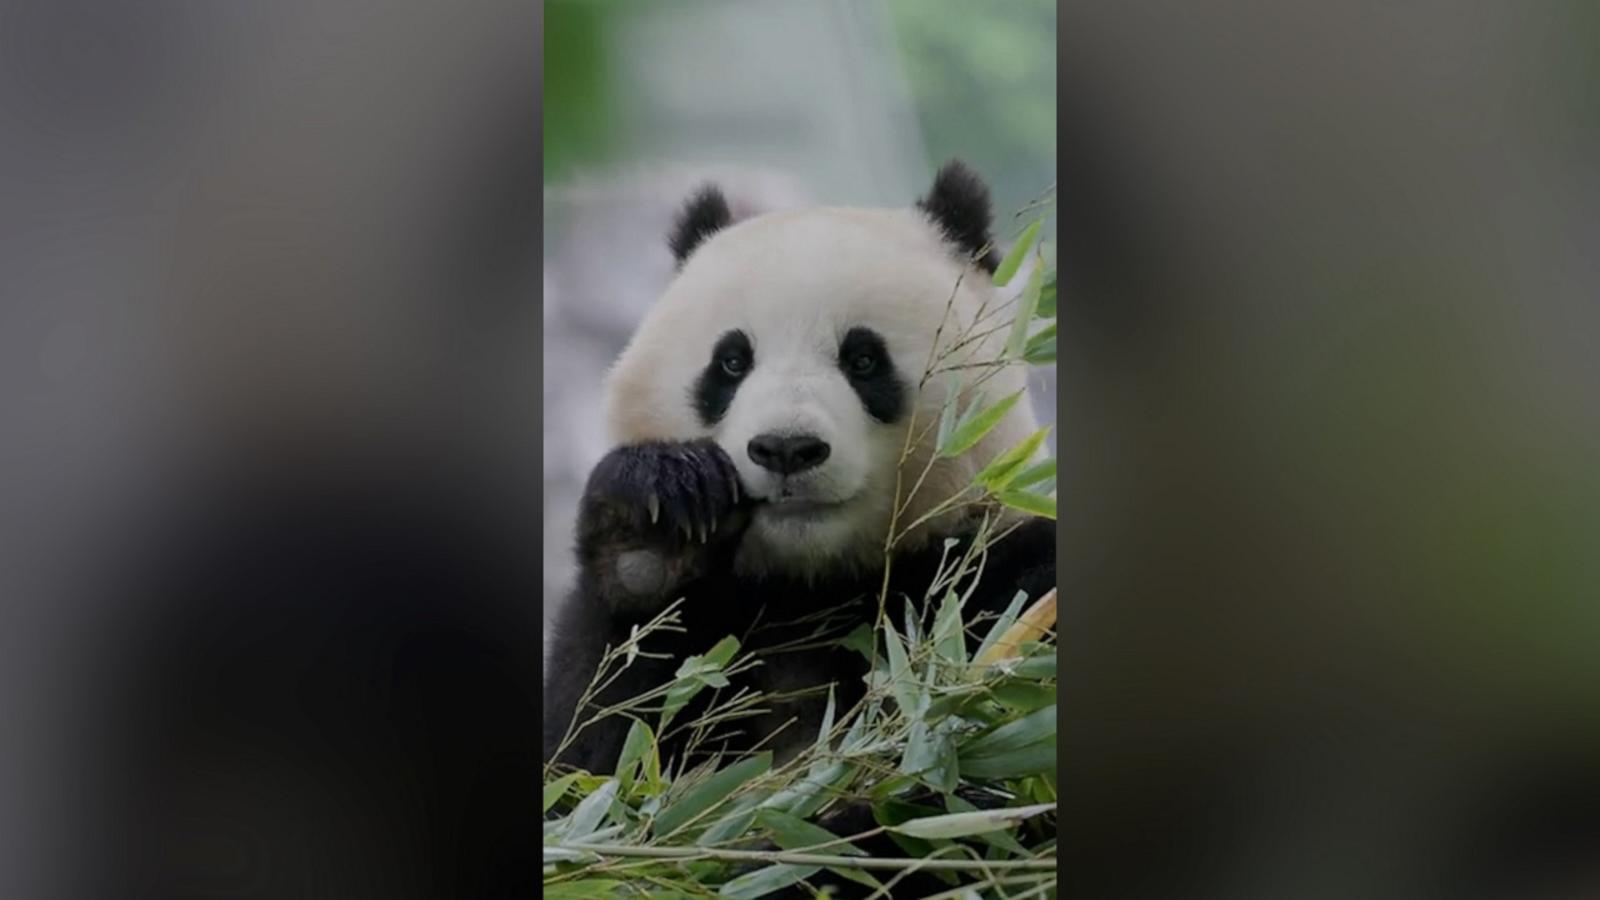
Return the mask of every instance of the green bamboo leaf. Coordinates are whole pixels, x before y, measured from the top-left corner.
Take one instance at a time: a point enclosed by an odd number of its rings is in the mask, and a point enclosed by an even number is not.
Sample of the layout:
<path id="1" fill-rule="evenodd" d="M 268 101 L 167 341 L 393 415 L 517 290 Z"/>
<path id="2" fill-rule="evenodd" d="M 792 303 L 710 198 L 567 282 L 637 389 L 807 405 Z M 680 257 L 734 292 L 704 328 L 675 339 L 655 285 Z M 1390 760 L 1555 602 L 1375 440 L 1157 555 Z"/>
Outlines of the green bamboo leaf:
<path id="1" fill-rule="evenodd" d="M 705 663 L 713 664 L 719 669 L 725 666 L 737 651 L 740 645 L 737 638 L 731 635 L 724 638 L 703 656 Z"/>
<path id="2" fill-rule="evenodd" d="M 1057 324 L 1053 322 L 1047 326 L 1041 329 L 1028 339 L 1023 354 L 1024 359 L 1031 364 L 1042 365 L 1056 362 L 1056 346 Z"/>
<path id="3" fill-rule="evenodd" d="M 1039 485 L 1036 489 L 1036 493 L 1047 494 L 1053 491 L 1057 464 L 1056 459 L 1050 458 L 1018 474 L 1009 480 L 1007 487 L 1014 490 Z"/>
<path id="4" fill-rule="evenodd" d="M 693 788 L 684 796 L 663 809 L 654 822 L 653 831 L 656 836 L 668 835 L 724 799 L 751 779 L 763 774 L 770 768 L 772 757 L 771 752 L 761 752 L 715 773 Z"/>
<path id="5" fill-rule="evenodd" d="M 870 660 L 873 654 L 873 631 L 870 625 L 863 624 L 859 626 L 839 641 L 840 645 L 847 649 L 854 649 Z"/>
<path id="6" fill-rule="evenodd" d="M 939 455 L 947 458 L 954 457 L 976 445 L 980 440 L 996 427 L 1003 418 L 1020 399 L 1025 391 L 1019 390 L 993 405 L 979 411 L 972 415 L 956 427 L 947 442 L 938 448 Z"/>
<path id="7" fill-rule="evenodd" d="M 998 493 L 997 498 L 1003 505 L 1016 510 L 1051 519 L 1056 519 L 1056 500 L 1052 497 L 1022 490 L 1010 490 Z"/>
<path id="8" fill-rule="evenodd" d="M 956 375 L 951 375 L 946 382 L 946 397 L 942 406 L 938 426 L 935 446 L 942 446 L 946 444 L 957 421 L 959 409 L 959 394 L 961 387 L 961 379 Z"/>
<path id="9" fill-rule="evenodd" d="M 573 773 L 561 777 L 543 786 L 543 811 L 548 813 L 565 794 L 570 787 L 579 777 L 577 773 Z"/>
<path id="10" fill-rule="evenodd" d="M 960 757 L 961 772 L 965 777 L 981 779 L 1013 779 L 1034 775 L 1055 769 L 1057 762 L 1057 743 L 1053 734 L 1049 740 L 1020 748 L 1011 752 L 970 759 L 964 753 Z"/>
<path id="11" fill-rule="evenodd" d="M 1007 285 L 1020 266 L 1022 261 L 1032 249 L 1037 240 L 1044 221 L 1042 217 L 1029 225 L 1019 236 L 1016 242 L 1005 255 L 999 264 L 993 276 L 993 283 L 999 287 Z"/>
<path id="12" fill-rule="evenodd" d="M 908 737 L 900 768 L 903 773 L 913 775 L 942 793 L 953 791 L 958 786 L 960 774 L 958 755 L 951 731 L 955 723 L 948 720 L 941 722 L 930 731 L 924 720 L 914 721 Z"/>
<path id="13" fill-rule="evenodd" d="M 828 867 L 829 872 L 877 891 L 883 890 L 883 884 L 878 879 L 865 869 L 838 867 Z M 886 891 L 881 896 L 888 896 Z"/>
<path id="14" fill-rule="evenodd" d="M 617 793 L 619 785 L 617 781 L 608 779 L 601 787 L 584 798 L 578 805 L 569 818 L 563 833 L 564 840 L 577 841 L 594 832 L 609 811 Z"/>
<path id="15" fill-rule="evenodd" d="M 951 813 L 915 819 L 891 827 L 895 831 L 915 837 L 928 838 L 955 838 L 1008 829 L 1029 818 L 1055 809 L 1055 804 L 1040 804 L 1030 806 L 972 812 Z"/>
<path id="16" fill-rule="evenodd" d="M 991 628 L 977 650 L 972 659 L 981 658 L 1005 633 L 1015 622 L 1028 598 L 1028 593 L 1018 590 L 1014 596 L 1010 604 Z"/>
<path id="17" fill-rule="evenodd" d="M 980 841 L 1019 857 L 1027 857 L 1033 855 L 1008 831 L 1003 830 L 983 833 L 974 836 Z M 950 813 L 963 813 L 978 812 L 979 808 L 953 793 L 946 796 L 946 806 Z"/>
<path id="18" fill-rule="evenodd" d="M 974 476 L 974 482 L 987 488 L 992 492 L 997 492 L 1007 489 L 1033 458 L 1048 435 L 1049 427 L 1040 429 L 1010 449 L 1000 454 Z"/>
<path id="19" fill-rule="evenodd" d="M 812 852 L 822 854 L 863 856 L 865 852 L 849 843 L 840 843 L 838 836 L 824 828 L 784 812 L 773 809 L 760 809 L 756 815 L 756 823 L 770 830 L 773 841 L 785 850 Z"/>
<path id="20" fill-rule="evenodd" d="M 617 892 L 630 886 L 625 882 L 613 879 L 584 879 L 544 884 L 541 894 L 547 900 L 554 897 L 558 900 L 595 900 L 602 898 L 608 899 L 623 896 Z"/>
<path id="21" fill-rule="evenodd" d="M 722 885 L 718 892 L 720 896 L 745 900 L 762 897 L 792 885 L 819 872 L 821 866 L 797 866 L 786 864 L 776 864 L 744 874 Z"/>
<path id="22" fill-rule="evenodd" d="M 1020 660 L 1007 660 L 1011 674 L 1019 678 L 1034 679 L 1055 678 L 1057 673 L 1057 657 L 1053 649 L 1048 652 L 1032 655 Z"/>
<path id="23" fill-rule="evenodd" d="M 542 849 L 542 856 L 544 864 L 549 864 L 557 862 L 577 862 L 594 861 L 599 858 L 591 851 L 584 851 L 574 850 L 562 847 L 545 845 Z"/>
<path id="24" fill-rule="evenodd" d="M 655 744 L 654 733 L 647 724 L 640 720 L 634 719 L 631 725 L 618 760 L 613 770 L 620 782 L 622 790 L 626 793 L 633 786 L 636 767 L 640 760 Z"/>
<path id="25" fill-rule="evenodd" d="M 993 697 L 1003 704 L 1024 714 L 1030 713 L 1047 705 L 1054 705 L 1057 700 L 1057 693 L 1054 686 L 1020 679 L 1004 681 L 993 688 Z"/>
<path id="26" fill-rule="evenodd" d="M 944 661 L 958 665 L 965 662 L 965 653 L 964 630 L 962 624 L 960 600 L 953 591 L 947 591 L 935 618 L 932 638 L 937 655 Z"/>
<path id="27" fill-rule="evenodd" d="M 828 685 L 828 697 L 822 721 L 819 729 L 816 747 L 819 752 L 826 753 L 828 749 L 828 739 L 834 727 L 835 709 L 835 699 L 833 682 Z"/>
<path id="28" fill-rule="evenodd" d="M 759 805 L 763 808 L 776 809 L 801 818 L 809 817 L 845 788 L 855 776 L 856 770 L 842 760 L 835 760 L 807 774 L 799 783 L 779 791 Z"/>
<path id="29" fill-rule="evenodd" d="M 1043 270 L 1042 266 L 1036 266 L 1030 275 L 1018 300 L 1018 305 L 1006 347 L 1006 358 L 1014 358 L 1021 355 L 1028 339 L 1028 331 L 1037 308 L 1042 282 Z"/>
<path id="30" fill-rule="evenodd" d="M 903 713 L 910 716 L 916 707 L 915 678 L 911 669 L 908 657 L 898 631 L 891 626 L 885 629 L 888 661 L 892 692 Z"/>
<path id="31" fill-rule="evenodd" d="M 769 797 L 768 792 L 758 791 L 737 799 L 730 804 L 728 811 L 709 827 L 695 842 L 698 846 L 710 846 L 741 837 L 749 831 L 754 823 L 758 807 Z"/>
<path id="32" fill-rule="evenodd" d="M 675 673 L 675 683 L 670 686 L 662 704 L 660 724 L 663 731 L 675 715 L 706 686 L 725 687 L 729 683 L 720 671 L 739 649 L 739 641 L 734 636 L 726 636 L 704 654 L 687 657 Z"/>
<path id="33" fill-rule="evenodd" d="M 1056 318 L 1058 280 L 1056 268 L 1052 266 L 1041 287 L 1040 297 L 1036 314 L 1038 318 Z"/>
<path id="34" fill-rule="evenodd" d="M 963 761 L 969 756 L 974 759 L 1008 752 L 1047 741 L 1054 741 L 1056 734 L 1056 706 L 1050 705 L 967 741 L 962 745 Z"/>

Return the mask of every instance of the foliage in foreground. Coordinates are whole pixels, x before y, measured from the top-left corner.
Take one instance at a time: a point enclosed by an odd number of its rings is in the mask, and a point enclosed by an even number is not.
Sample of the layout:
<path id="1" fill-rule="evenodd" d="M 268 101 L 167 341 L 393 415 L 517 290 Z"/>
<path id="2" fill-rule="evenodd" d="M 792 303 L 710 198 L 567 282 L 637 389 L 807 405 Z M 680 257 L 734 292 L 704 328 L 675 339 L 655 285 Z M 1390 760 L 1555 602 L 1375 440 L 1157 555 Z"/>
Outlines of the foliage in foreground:
<path id="1" fill-rule="evenodd" d="M 871 660 L 864 698 L 850 710 L 836 710 L 830 693 L 823 723 L 811 746 L 779 767 L 768 752 L 714 757 L 695 766 L 660 758 L 657 736 L 682 730 L 695 746 L 731 722 L 763 711 L 764 696 L 745 690 L 723 697 L 729 674 L 764 663 L 759 654 L 741 654 L 738 636 L 728 636 L 705 654 L 684 660 L 671 683 L 588 715 L 589 699 L 639 656 L 649 656 L 650 634 L 679 627 L 676 603 L 605 655 L 566 741 L 605 716 L 624 715 L 633 722 L 612 776 L 545 768 L 544 894 L 553 897 L 760 897 L 802 884 L 824 870 L 871 889 L 871 896 L 893 896 L 897 881 L 916 871 L 937 875 L 952 898 L 1053 896 L 1055 884 L 1056 720 L 1055 594 L 1033 599 L 1019 593 L 998 620 L 964 617 L 963 602 L 982 567 L 985 548 L 1007 533 L 990 511 L 1003 507 L 1055 517 L 1055 462 L 1032 463 L 1046 433 L 1042 430 L 987 464 L 967 490 L 939 507 L 975 504 L 986 510 L 980 534 L 953 560 L 946 541 L 946 561 L 919 607 L 908 602 L 903 628 L 880 613 L 876 629 L 863 626 L 841 640 Z M 976 363 L 943 355 L 930 359 L 918 390 L 937 372 L 961 370 L 944 403 L 935 438 L 941 456 L 963 453 L 993 429 L 1018 394 L 988 403 L 980 391 L 988 375 L 1008 365 L 1054 362 L 1055 271 L 1040 257 L 1016 298 L 969 323 L 950 345 L 969 346 L 985 333 L 1008 332 L 1004 352 Z M 843 803 L 869 803 L 877 826 L 861 834 L 834 834 L 816 822 Z M 1042 219 L 1024 228 L 994 277 L 998 286 L 1009 282 L 1035 247 Z M 897 858 L 868 857 L 857 843 L 885 834 L 903 851 Z M 701 691 L 715 692 L 709 709 L 691 722 L 674 718 Z M 910 496 L 902 490 L 886 550 L 918 523 L 897 523 Z M 984 638 L 969 654 L 966 634 Z M 905 459 L 920 426 L 912 421 Z"/>

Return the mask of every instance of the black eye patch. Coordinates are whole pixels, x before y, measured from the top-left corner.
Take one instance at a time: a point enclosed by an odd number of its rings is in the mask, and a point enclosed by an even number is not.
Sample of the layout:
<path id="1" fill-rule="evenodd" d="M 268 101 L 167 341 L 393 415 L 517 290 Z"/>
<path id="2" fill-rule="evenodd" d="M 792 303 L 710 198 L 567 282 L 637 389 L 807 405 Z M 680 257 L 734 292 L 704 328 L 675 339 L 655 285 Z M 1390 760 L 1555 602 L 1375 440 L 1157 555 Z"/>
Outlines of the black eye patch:
<path id="1" fill-rule="evenodd" d="M 878 333 L 866 327 L 854 327 L 847 332 L 840 342 L 838 364 L 870 416 L 886 424 L 896 421 L 904 411 L 906 390 L 897 373 L 885 343 Z"/>
<path id="2" fill-rule="evenodd" d="M 726 412 L 738 388 L 753 366 L 754 356 L 752 343 L 743 331 L 733 330 L 722 335 L 713 347 L 710 359 L 693 386 L 691 401 L 702 424 L 709 426 L 719 421 Z"/>

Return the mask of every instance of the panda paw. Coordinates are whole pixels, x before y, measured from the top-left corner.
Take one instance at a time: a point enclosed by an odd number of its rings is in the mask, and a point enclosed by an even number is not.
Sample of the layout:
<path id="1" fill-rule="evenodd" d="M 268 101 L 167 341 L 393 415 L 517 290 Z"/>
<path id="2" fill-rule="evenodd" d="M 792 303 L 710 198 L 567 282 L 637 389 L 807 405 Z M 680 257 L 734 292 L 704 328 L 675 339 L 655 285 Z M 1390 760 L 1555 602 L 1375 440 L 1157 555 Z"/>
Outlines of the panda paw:
<path id="1" fill-rule="evenodd" d="M 729 456 L 712 440 L 699 440 L 690 442 L 659 442 L 620 447 L 607 454 L 592 472 L 585 493 L 586 501 L 601 504 L 627 521 L 634 533 L 651 534 L 683 544 L 708 544 L 728 522 L 743 497 L 736 470 Z"/>
<path id="2" fill-rule="evenodd" d="M 746 524 L 745 497 L 732 461 L 714 441 L 700 440 L 689 442 L 658 442 L 620 447 L 605 455 L 590 475 L 580 512 L 579 549 L 596 586 L 615 607 L 657 603 L 686 579 L 704 572 L 709 554 L 732 543 Z"/>

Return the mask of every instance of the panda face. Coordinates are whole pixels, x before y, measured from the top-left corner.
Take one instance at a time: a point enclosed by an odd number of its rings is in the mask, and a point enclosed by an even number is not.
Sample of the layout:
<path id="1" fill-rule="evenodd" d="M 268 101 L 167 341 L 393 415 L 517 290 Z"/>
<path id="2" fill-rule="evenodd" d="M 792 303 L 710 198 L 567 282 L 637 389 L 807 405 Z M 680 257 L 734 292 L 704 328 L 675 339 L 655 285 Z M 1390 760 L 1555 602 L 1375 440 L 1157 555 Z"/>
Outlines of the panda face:
<path id="1" fill-rule="evenodd" d="M 945 393 L 942 375 L 923 378 L 941 322 L 950 313 L 952 334 L 992 296 L 986 274 L 966 267 L 928 218 L 915 210 L 823 210 L 767 215 L 721 229 L 705 239 L 643 322 L 608 378 L 608 419 L 618 443 L 712 437 L 733 460 L 745 491 L 757 502 L 735 564 L 748 573 L 819 574 L 881 560 L 902 464 L 919 467 L 932 458 L 931 437 L 915 445 L 907 435 L 931 436 Z M 929 507 L 972 473 L 964 460 L 936 460 L 916 507 Z M 1013 443 L 1027 434 L 1032 415 L 1022 411 L 998 428 L 994 439 Z M 996 377 L 996 388 L 1019 389 L 1024 375 L 1016 370 Z M 968 353 L 989 350 L 981 340 Z"/>

